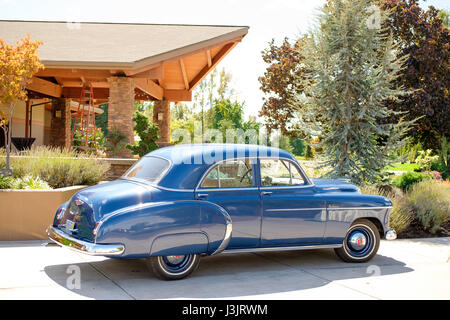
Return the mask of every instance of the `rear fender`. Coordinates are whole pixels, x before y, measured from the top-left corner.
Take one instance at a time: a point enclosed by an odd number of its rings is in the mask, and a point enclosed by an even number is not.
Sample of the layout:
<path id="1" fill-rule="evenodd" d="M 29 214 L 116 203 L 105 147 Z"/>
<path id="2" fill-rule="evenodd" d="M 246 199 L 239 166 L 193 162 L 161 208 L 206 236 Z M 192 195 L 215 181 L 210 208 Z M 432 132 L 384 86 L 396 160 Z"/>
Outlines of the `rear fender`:
<path id="1" fill-rule="evenodd" d="M 96 241 L 98 243 L 121 243 L 125 245 L 125 251 L 123 257 L 140 257 L 162 255 L 215 253 L 223 243 L 227 244 L 225 240 L 231 221 L 227 212 L 222 208 L 212 203 L 194 200 L 153 202 L 120 210 L 105 217 L 98 231 Z"/>

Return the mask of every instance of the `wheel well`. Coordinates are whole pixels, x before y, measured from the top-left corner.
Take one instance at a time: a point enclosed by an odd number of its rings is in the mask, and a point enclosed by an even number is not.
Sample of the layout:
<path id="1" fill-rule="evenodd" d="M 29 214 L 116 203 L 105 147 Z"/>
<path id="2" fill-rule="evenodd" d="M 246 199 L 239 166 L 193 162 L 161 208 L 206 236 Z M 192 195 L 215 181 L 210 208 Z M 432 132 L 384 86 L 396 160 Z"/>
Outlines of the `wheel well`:
<path id="1" fill-rule="evenodd" d="M 379 219 L 378 218 L 370 217 L 365 217 L 367 218 L 362 218 L 356 219 L 353 223 L 357 222 L 355 221 L 367 220 L 371 221 L 377 228 L 381 238 L 385 237 L 384 236 L 384 230 L 382 225 Z"/>

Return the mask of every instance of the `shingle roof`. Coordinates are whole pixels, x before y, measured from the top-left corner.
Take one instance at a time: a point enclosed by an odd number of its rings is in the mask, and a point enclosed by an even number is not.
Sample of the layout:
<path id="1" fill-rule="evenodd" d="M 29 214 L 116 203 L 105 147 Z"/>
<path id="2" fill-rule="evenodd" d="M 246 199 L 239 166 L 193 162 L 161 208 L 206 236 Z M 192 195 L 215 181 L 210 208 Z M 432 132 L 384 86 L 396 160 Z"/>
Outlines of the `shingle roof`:
<path id="1" fill-rule="evenodd" d="M 47 66 L 88 66 L 132 67 L 142 63 L 151 64 L 219 43 L 245 36 L 248 31 L 248 27 L 236 26 L 169 25 L 147 24 L 103 23 L 90 23 L 70 24 L 63 22 L 13 21 L 0 21 L 0 37 L 8 43 L 14 43 L 29 34 L 32 40 L 40 40 L 45 43 L 39 48 L 39 55 L 43 63 Z"/>

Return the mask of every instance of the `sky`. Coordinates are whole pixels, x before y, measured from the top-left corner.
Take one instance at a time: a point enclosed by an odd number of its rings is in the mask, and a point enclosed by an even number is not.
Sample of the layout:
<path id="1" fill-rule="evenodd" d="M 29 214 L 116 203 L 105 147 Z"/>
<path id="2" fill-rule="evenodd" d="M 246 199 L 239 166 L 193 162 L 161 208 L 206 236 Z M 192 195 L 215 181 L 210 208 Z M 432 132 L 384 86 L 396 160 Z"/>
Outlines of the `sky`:
<path id="1" fill-rule="evenodd" d="M 249 33 L 243 40 L 218 66 L 219 71 L 222 67 L 232 74 L 232 86 L 235 90 L 240 101 L 246 101 L 245 116 L 257 116 L 262 104 L 263 93 L 259 89 L 258 77 L 264 74 L 266 66 L 261 57 L 261 51 L 266 48 L 273 37 L 278 45 L 285 37 L 294 38 L 303 33 L 307 32 L 314 21 L 317 10 L 326 0 L 173 0 L 156 1 L 152 0 L 79 0 L 75 1 L 59 0 L 0 0 L 0 20 L 25 20 L 85 22 L 116 22 L 139 23 L 224 25 L 250 26 Z M 423 6 L 433 5 L 437 8 L 449 10 L 450 0 L 427 0 Z"/>

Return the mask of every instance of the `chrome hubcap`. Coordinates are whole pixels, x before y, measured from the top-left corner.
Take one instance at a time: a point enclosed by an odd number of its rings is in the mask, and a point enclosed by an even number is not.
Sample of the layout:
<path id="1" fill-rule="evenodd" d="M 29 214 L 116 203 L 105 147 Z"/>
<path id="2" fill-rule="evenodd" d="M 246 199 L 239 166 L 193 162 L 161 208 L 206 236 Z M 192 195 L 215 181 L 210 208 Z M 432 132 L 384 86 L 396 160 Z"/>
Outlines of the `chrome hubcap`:
<path id="1" fill-rule="evenodd" d="M 348 242 L 352 249 L 356 251 L 360 251 L 360 250 L 364 249 L 367 243 L 367 239 L 365 235 L 363 233 L 359 232 L 354 232 L 356 233 L 352 234 Z"/>
<path id="2" fill-rule="evenodd" d="M 177 265 L 181 263 L 185 258 L 185 256 L 183 255 L 175 255 L 173 256 L 167 256 L 166 258 L 168 263 L 172 264 L 173 265 Z"/>

